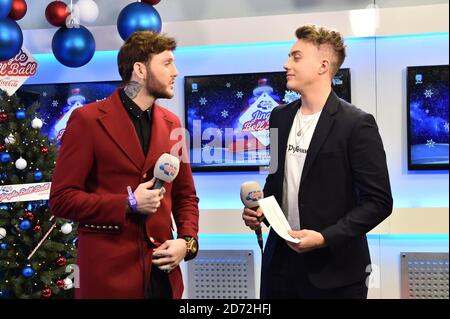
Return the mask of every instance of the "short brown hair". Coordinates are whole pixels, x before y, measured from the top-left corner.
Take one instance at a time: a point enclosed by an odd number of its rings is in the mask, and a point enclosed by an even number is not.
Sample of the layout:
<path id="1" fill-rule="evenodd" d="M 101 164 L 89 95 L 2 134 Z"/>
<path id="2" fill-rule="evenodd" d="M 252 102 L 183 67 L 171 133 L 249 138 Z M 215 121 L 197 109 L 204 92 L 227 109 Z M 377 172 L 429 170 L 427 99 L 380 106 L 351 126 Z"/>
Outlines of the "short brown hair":
<path id="1" fill-rule="evenodd" d="M 331 62 L 332 72 L 332 76 L 334 76 L 344 62 L 346 55 L 346 48 L 341 35 L 339 32 L 328 29 L 325 27 L 314 25 L 306 25 L 297 29 L 295 33 L 297 38 L 303 40 L 307 42 L 316 45 L 320 49 L 320 45 L 326 45 L 331 48 L 334 53 L 335 59 Z"/>
<path id="2" fill-rule="evenodd" d="M 161 53 L 167 50 L 173 51 L 176 47 L 176 43 L 175 39 L 159 33 L 148 31 L 139 31 L 133 33 L 120 48 L 118 55 L 118 65 L 119 73 L 124 83 L 125 84 L 129 82 L 131 78 L 134 63 L 139 62 L 146 63 L 153 55 Z"/>

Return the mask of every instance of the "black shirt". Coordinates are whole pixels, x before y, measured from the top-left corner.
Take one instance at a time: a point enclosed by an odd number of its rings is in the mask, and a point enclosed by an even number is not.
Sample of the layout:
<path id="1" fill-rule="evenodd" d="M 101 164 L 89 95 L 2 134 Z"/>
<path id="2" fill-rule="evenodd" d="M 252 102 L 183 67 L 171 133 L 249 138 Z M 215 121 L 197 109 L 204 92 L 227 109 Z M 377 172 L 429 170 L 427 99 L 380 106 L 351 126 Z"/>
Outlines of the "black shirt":
<path id="1" fill-rule="evenodd" d="M 136 133 L 141 144 L 144 155 L 146 157 L 149 149 L 149 145 L 151 137 L 151 131 L 152 113 L 153 107 L 149 106 L 145 111 L 142 111 L 136 103 L 126 94 L 124 90 L 120 90 L 120 96 L 121 100 L 136 130 Z"/>
<path id="2" fill-rule="evenodd" d="M 152 113 L 153 107 L 149 107 L 143 112 L 139 107 L 125 92 L 124 90 L 121 90 L 119 94 L 122 102 L 135 128 L 145 157 L 147 156 L 151 135 Z M 172 298 L 172 293 L 170 283 L 168 279 L 168 275 L 152 264 L 152 268 L 148 286 L 144 292 L 145 298 L 155 299 L 168 298 Z M 146 272 L 144 268 L 144 278 Z"/>

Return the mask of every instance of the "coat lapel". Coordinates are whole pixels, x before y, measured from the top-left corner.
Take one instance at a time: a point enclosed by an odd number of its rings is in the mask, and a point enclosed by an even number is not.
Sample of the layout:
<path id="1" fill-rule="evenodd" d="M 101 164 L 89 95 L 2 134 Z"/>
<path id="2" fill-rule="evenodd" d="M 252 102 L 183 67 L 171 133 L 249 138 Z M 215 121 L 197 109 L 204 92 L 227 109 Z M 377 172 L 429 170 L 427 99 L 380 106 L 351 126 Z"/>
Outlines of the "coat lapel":
<path id="1" fill-rule="evenodd" d="M 144 165 L 144 157 L 140 143 L 134 127 L 126 111 L 123 106 L 119 96 L 119 90 L 116 90 L 110 97 L 106 99 L 104 103 L 100 108 L 105 114 L 99 117 L 100 122 L 110 136 L 123 152 L 140 171 Z"/>
<path id="2" fill-rule="evenodd" d="M 335 93 L 331 91 L 318 122 L 310 143 L 305 161 L 304 167 L 302 173 L 301 180 L 301 184 L 307 175 L 315 160 L 318 154 L 321 147 L 325 141 L 329 134 L 329 133 L 333 126 L 335 120 L 333 116 L 336 112 L 339 104 L 339 100 Z"/>

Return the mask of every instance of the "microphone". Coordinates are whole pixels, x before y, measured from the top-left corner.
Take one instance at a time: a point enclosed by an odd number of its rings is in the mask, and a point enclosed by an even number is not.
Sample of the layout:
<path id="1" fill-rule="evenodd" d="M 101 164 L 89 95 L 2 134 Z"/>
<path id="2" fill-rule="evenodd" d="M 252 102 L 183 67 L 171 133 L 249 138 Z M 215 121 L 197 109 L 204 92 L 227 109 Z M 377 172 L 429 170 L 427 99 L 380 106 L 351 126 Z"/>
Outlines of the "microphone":
<path id="1" fill-rule="evenodd" d="M 154 170 L 154 176 L 156 179 L 155 183 L 151 189 L 161 189 L 165 183 L 171 183 L 177 176 L 179 171 L 180 163 L 179 159 L 176 157 L 167 153 L 165 153 L 160 156 L 155 165 Z"/>
<path id="2" fill-rule="evenodd" d="M 176 157 L 167 153 L 165 153 L 160 156 L 155 164 L 154 171 L 154 176 L 156 179 L 154 184 L 151 189 L 157 189 L 161 190 L 162 188 L 165 183 L 171 183 L 177 176 L 179 171 L 180 163 L 179 159 Z M 146 215 L 142 215 L 144 220 L 146 220 L 148 216 Z M 161 192 L 160 190 L 160 196 Z"/>
<path id="3" fill-rule="evenodd" d="M 258 182 L 254 181 L 247 181 L 249 182 L 244 182 L 241 186 L 240 194 L 241 200 L 245 207 L 253 210 L 257 212 L 258 206 L 258 200 L 263 198 L 263 192 Z M 261 228 L 254 230 L 257 237 L 259 247 L 263 250 L 263 241 Z"/>

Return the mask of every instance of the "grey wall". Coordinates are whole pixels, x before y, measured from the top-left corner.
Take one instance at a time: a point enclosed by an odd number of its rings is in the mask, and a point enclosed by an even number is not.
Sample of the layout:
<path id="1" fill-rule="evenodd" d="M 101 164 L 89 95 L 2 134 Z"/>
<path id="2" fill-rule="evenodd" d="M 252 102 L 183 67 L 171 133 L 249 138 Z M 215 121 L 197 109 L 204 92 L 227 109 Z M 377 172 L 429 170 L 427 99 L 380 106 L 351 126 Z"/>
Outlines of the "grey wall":
<path id="1" fill-rule="evenodd" d="M 427 5 L 442 3 L 448 3 L 448 1 L 442 0 L 342 0 L 337 1 L 333 0 L 230 0 L 226 1 L 220 0 L 162 0 L 155 7 L 165 22 L 175 21 L 192 20 L 245 17 L 304 13 L 330 11 L 362 9 L 375 2 L 381 8 L 385 7 L 404 6 Z M 27 0 L 28 10 L 24 18 L 18 21 L 19 24 L 23 30 L 32 29 L 54 28 L 47 21 L 45 17 L 45 9 L 51 1 L 33 0 Z M 97 4 L 99 8 L 99 16 L 97 21 L 91 25 L 115 25 L 120 12 L 125 6 L 135 1 L 127 0 L 94 0 Z M 70 0 L 64 0 L 65 3 L 70 4 Z M 78 1 L 73 0 L 74 4 Z"/>

